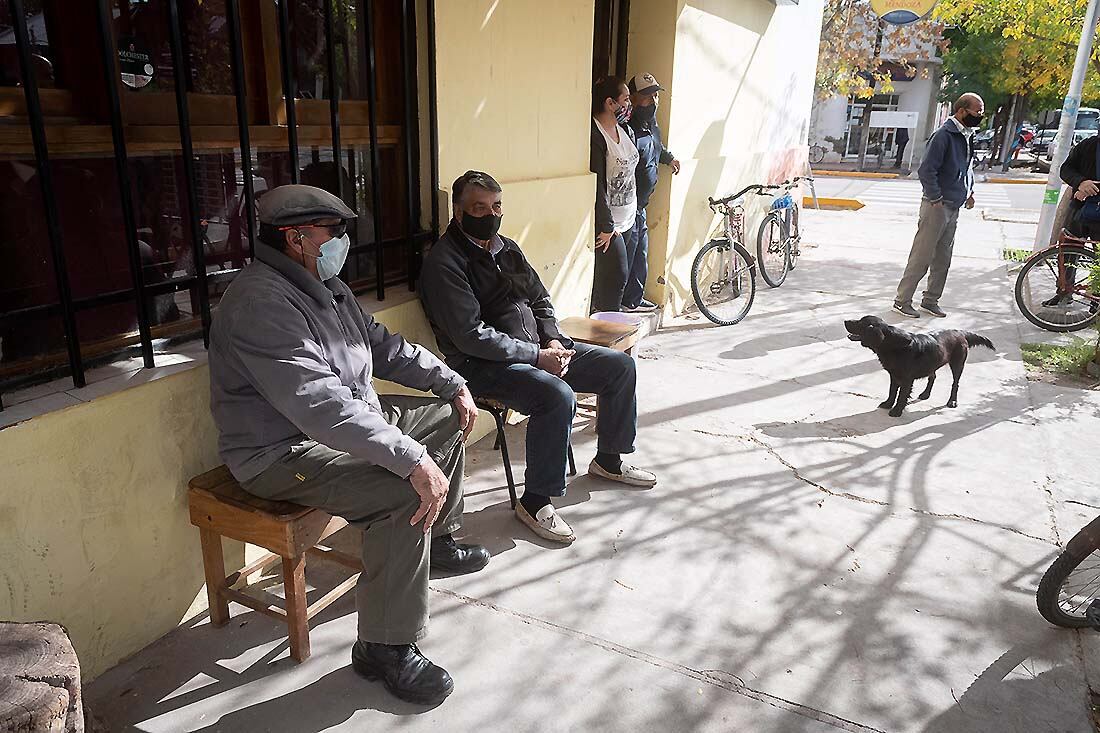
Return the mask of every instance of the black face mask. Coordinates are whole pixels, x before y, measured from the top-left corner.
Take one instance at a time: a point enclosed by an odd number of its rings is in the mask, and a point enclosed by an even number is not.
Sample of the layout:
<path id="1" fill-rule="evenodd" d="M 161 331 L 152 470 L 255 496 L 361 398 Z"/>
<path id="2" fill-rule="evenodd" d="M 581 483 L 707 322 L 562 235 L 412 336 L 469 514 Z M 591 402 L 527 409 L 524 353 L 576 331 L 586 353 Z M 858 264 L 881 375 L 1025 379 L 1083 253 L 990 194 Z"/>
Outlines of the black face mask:
<path id="1" fill-rule="evenodd" d="M 632 121 L 636 121 L 642 124 L 649 124 L 655 119 L 656 105 L 648 105 L 634 108 L 631 118 Z"/>
<path id="2" fill-rule="evenodd" d="M 460 225 L 462 229 L 467 235 L 476 240 L 483 241 L 487 241 L 492 239 L 496 235 L 500 228 L 502 216 L 498 216 L 491 213 L 480 217 L 476 217 L 464 212 Z"/>
<path id="3" fill-rule="evenodd" d="M 983 119 L 984 115 L 975 115 L 968 112 L 962 121 L 963 125 L 968 127 L 975 128 L 979 126 Z"/>

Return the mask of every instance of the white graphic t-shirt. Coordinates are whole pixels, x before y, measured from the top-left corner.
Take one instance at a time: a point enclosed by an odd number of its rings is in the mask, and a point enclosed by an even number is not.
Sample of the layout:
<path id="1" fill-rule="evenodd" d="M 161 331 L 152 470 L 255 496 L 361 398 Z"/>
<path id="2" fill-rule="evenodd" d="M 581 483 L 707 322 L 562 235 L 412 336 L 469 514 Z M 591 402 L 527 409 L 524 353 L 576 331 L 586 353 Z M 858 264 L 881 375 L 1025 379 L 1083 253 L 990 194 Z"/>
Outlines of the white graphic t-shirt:
<path id="1" fill-rule="evenodd" d="M 607 143 L 606 174 L 609 207 L 615 232 L 622 233 L 631 230 L 634 226 L 637 209 L 635 170 L 639 160 L 639 151 L 630 138 L 628 132 L 620 125 L 618 129 L 619 142 L 610 137 L 597 120 L 596 125 Z"/>

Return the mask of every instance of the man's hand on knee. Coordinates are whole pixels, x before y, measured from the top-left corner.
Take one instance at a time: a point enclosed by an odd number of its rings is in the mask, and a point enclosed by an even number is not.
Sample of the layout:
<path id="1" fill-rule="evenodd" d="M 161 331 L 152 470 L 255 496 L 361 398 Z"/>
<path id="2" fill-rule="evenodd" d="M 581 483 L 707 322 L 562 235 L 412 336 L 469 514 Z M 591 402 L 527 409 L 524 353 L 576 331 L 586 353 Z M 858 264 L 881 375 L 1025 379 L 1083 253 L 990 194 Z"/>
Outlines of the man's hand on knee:
<path id="1" fill-rule="evenodd" d="M 411 516 L 410 524 L 415 525 L 424 520 L 424 533 L 428 534 L 439 515 L 449 491 L 449 483 L 446 476 L 430 456 L 426 454 L 414 468 L 409 477 L 410 483 L 420 498 L 420 505 L 415 513 Z"/>

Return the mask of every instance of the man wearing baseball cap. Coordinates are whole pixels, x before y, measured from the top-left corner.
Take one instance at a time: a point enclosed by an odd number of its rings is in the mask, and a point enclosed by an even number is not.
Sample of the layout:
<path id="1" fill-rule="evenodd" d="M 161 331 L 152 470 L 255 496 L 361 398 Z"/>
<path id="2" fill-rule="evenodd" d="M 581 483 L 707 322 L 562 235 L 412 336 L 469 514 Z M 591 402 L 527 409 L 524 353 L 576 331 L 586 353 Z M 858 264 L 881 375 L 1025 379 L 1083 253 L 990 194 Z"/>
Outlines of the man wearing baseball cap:
<path id="1" fill-rule="evenodd" d="M 350 248 L 346 224 L 357 216 L 342 200 L 320 188 L 289 184 L 269 191 L 259 203 L 259 229 L 254 261 L 239 274 L 220 301 L 210 334 L 211 407 L 219 433 L 219 454 L 245 490 L 259 497 L 321 508 L 363 530 L 363 571 L 357 584 L 358 638 L 352 649 L 353 668 L 369 679 L 379 679 L 400 699 L 419 704 L 438 705 L 454 688 L 448 673 L 425 658 L 416 645 L 427 629 L 429 566 L 457 573 L 478 571 L 490 560 L 483 547 L 457 544 L 451 536 L 461 525 L 464 443 L 478 413 L 464 379 L 423 348 L 392 334 L 360 308 L 352 291 L 338 276 Z M 371 384 L 373 376 L 436 394 L 440 399 L 378 395 Z"/>
<path id="2" fill-rule="evenodd" d="M 628 123 L 634 132 L 639 153 L 639 160 L 636 169 L 637 210 L 634 227 L 628 244 L 629 274 L 623 297 L 622 310 L 630 312 L 646 312 L 655 310 L 659 307 L 643 297 L 648 274 L 648 231 L 646 215 L 646 207 L 658 180 L 658 164 L 669 165 L 674 175 L 680 172 L 680 162 L 663 145 L 661 134 L 655 115 L 659 100 L 659 93 L 664 90 L 651 73 L 640 73 L 631 78 L 627 85 L 631 95 L 632 112 Z"/>

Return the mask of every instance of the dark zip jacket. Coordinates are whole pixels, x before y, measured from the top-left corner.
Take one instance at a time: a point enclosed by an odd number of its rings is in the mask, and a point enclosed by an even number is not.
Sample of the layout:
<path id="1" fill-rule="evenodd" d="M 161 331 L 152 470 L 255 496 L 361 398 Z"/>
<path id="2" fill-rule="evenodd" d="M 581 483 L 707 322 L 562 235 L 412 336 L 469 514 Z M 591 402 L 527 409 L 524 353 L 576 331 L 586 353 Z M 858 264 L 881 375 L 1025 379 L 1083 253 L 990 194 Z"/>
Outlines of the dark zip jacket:
<path id="1" fill-rule="evenodd" d="M 1060 176 L 1063 182 L 1070 186 L 1075 193 L 1082 183 L 1087 180 L 1098 181 L 1097 156 L 1098 136 L 1093 136 L 1085 139 L 1072 148 L 1060 170 Z M 1083 203 L 1075 198 L 1070 202 L 1071 209 L 1075 210 L 1083 207 Z"/>
<path id="2" fill-rule="evenodd" d="M 610 233 L 614 231 L 613 220 L 609 209 L 606 167 L 608 147 L 596 121 L 592 118 L 591 128 L 590 170 L 597 175 L 595 206 L 595 213 L 596 233 Z M 628 125 L 624 126 L 620 124 L 619 128 L 626 133 L 633 143 L 637 144 L 634 132 Z"/>
<path id="3" fill-rule="evenodd" d="M 433 247 L 425 260 L 420 278 L 421 301 L 447 364 L 455 368 L 472 358 L 498 362 L 536 364 L 539 350 L 554 339 L 571 349 L 573 341 L 560 332 L 549 295 L 537 274 L 514 241 L 502 236 L 503 248 L 495 257 L 467 238 L 453 219 L 446 232 Z"/>
<path id="4" fill-rule="evenodd" d="M 953 208 L 960 208 L 973 193 L 974 178 L 972 166 L 973 154 L 971 141 L 958 128 L 954 121 L 949 118 L 932 137 L 925 152 L 925 156 L 917 172 L 923 188 L 923 197 L 933 203 L 940 201 Z"/>
<path id="5" fill-rule="evenodd" d="M 652 193 L 657 184 L 659 164 L 670 165 L 675 157 L 664 147 L 659 126 L 655 119 L 647 123 L 641 123 L 631 119 L 629 126 L 634 133 L 640 157 L 636 170 L 637 202 L 639 210 L 646 208 Z"/>

